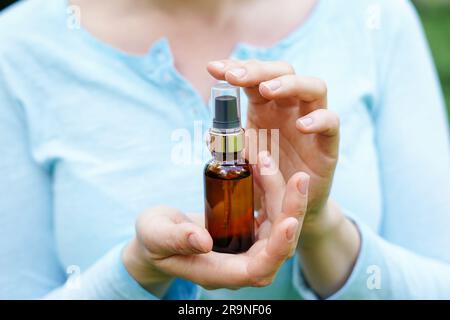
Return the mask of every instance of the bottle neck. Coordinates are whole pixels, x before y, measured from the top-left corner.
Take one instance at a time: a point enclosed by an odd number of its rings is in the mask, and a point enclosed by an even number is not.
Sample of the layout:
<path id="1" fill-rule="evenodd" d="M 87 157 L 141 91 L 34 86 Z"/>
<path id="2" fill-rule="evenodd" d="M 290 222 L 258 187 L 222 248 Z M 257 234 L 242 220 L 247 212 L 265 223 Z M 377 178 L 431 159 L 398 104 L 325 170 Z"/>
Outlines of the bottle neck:
<path id="1" fill-rule="evenodd" d="M 212 152 L 214 159 L 218 162 L 225 164 L 230 164 L 246 162 L 245 161 L 241 150 L 238 152 L 223 153 L 221 152 Z"/>
<path id="2" fill-rule="evenodd" d="M 211 152 L 213 157 L 215 161 L 226 164 L 229 163 L 231 164 L 236 163 L 245 163 L 245 160 L 242 151 L 244 149 L 245 139 L 245 131 L 241 128 L 236 128 L 227 132 L 218 132 L 216 128 L 212 128 L 209 132 L 209 138 L 208 147 Z"/>

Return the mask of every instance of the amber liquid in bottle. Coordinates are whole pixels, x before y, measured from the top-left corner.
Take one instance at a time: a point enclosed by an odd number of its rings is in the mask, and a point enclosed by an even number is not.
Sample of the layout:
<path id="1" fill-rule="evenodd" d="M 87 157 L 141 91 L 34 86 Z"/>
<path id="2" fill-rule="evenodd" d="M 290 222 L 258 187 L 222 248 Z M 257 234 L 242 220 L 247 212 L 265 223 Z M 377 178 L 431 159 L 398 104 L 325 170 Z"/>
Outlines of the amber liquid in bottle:
<path id="1" fill-rule="evenodd" d="M 213 153 L 214 158 L 206 164 L 204 172 L 205 186 L 205 215 L 206 227 L 213 239 L 213 250 L 218 252 L 229 253 L 241 253 L 246 251 L 254 244 L 254 215 L 253 192 L 253 183 L 252 168 L 241 155 L 241 151 L 230 154 L 220 153 Z"/>

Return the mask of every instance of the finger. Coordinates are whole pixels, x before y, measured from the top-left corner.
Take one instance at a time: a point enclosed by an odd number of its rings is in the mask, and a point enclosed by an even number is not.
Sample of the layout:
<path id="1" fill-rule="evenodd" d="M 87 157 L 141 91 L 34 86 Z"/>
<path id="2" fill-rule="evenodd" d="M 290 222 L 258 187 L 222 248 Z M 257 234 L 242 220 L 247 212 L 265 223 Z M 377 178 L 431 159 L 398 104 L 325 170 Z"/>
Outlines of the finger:
<path id="1" fill-rule="evenodd" d="M 279 77 L 271 79 L 260 84 L 259 87 L 260 94 L 268 100 L 281 99 L 295 97 L 305 102 L 314 102 L 315 107 L 319 106 L 323 108 L 327 106 L 327 87 L 325 82 L 321 79 L 289 74 L 291 75 L 283 75 Z"/>
<path id="2" fill-rule="evenodd" d="M 187 279 L 204 287 L 210 289 L 223 288 L 236 289 L 242 287 L 251 285 L 251 281 L 247 269 L 249 259 L 248 256 L 241 254 L 235 255 L 219 253 L 212 251 L 206 254 L 185 256 L 181 255 L 175 255 L 157 262 L 159 267 L 167 273 L 177 277 Z"/>
<path id="3" fill-rule="evenodd" d="M 225 78 L 225 74 L 227 70 L 240 67 L 243 63 L 243 61 L 233 60 L 227 59 L 229 60 L 222 60 L 212 61 L 207 64 L 207 70 L 212 76 L 218 80 L 226 80 Z"/>
<path id="4" fill-rule="evenodd" d="M 306 173 L 300 172 L 293 175 L 289 180 L 285 189 L 286 189 L 282 204 L 282 210 L 275 216 L 267 247 L 267 252 L 272 262 L 276 265 L 277 261 L 285 259 L 292 256 L 295 252 L 307 206 L 309 181 L 310 179 Z"/>
<path id="5" fill-rule="evenodd" d="M 258 161 L 257 168 L 258 174 L 255 175 L 255 179 L 257 179 L 257 183 L 261 188 L 264 194 L 264 208 L 269 220 L 273 221 L 275 216 L 281 211 L 283 198 L 285 190 L 285 184 L 284 179 L 275 161 L 267 151 L 263 151 L 258 154 Z"/>
<path id="6" fill-rule="evenodd" d="M 202 227 L 205 226 L 205 216 L 204 214 L 192 213 L 187 213 L 186 216 L 187 216 L 189 220 Z"/>
<path id="7" fill-rule="evenodd" d="M 136 225 L 137 235 L 150 253 L 157 256 L 164 257 L 175 254 L 180 254 L 185 255 L 208 252 L 212 250 L 212 239 L 206 229 L 190 221 L 186 216 L 174 209 L 162 208 L 158 208 L 147 213 L 140 217 Z"/>
<path id="8" fill-rule="evenodd" d="M 268 255 L 274 259 L 277 259 L 282 261 L 286 259 L 289 255 L 294 242 L 296 237 L 297 231 L 299 228 L 299 223 L 297 219 L 293 217 L 288 217 L 272 225 L 272 229 L 271 234 L 268 241 L 266 250 Z"/>
<path id="9" fill-rule="evenodd" d="M 282 61 L 265 61 L 249 60 L 244 62 L 239 66 L 230 66 L 225 69 L 225 78 L 230 84 L 243 87 L 251 87 L 259 85 L 262 82 L 285 75 L 294 74 L 295 72 L 292 66 L 286 62 Z"/>
<path id="10" fill-rule="evenodd" d="M 307 208 L 308 198 L 308 192 L 310 177 L 309 175 L 303 172 L 297 172 L 289 179 L 286 185 L 286 190 L 282 204 L 282 213 L 281 218 L 293 217 L 298 220 L 304 217 Z"/>
<path id="11" fill-rule="evenodd" d="M 219 80 L 227 80 L 230 84 L 242 87 L 250 87 L 258 85 L 263 81 L 268 80 L 288 74 L 294 74 L 295 72 L 292 66 L 288 63 L 284 61 L 268 61 L 248 60 L 244 61 L 230 60 L 220 60 L 218 61 L 213 61 L 208 64 L 207 69 L 213 77 Z"/>
<path id="12" fill-rule="evenodd" d="M 267 238 L 270 232 L 265 231 L 268 230 L 270 231 L 270 226 L 271 224 L 266 211 L 265 206 L 265 201 L 263 197 L 261 197 L 261 207 L 257 212 L 257 214 L 255 218 L 255 232 L 257 239 L 263 239 Z M 256 172 L 256 170 L 253 171 Z"/>
<path id="13" fill-rule="evenodd" d="M 259 171 L 260 171 L 257 165 L 253 165 L 252 167 L 254 182 L 254 207 L 255 211 L 260 211 L 263 209 L 264 203 L 264 195 L 261 185 L 260 187 L 260 182 L 261 180 Z M 257 155 L 256 158 L 254 162 L 253 163 L 257 164 Z"/>
<path id="14" fill-rule="evenodd" d="M 249 262 L 248 271 L 250 278 L 254 279 L 254 282 L 258 283 L 270 283 L 278 270 L 283 263 L 291 254 L 299 225 L 297 219 L 289 217 L 272 226 L 269 238 L 266 242 L 266 246 L 255 255 Z"/>
<path id="15" fill-rule="evenodd" d="M 269 220 L 265 220 L 258 226 L 257 231 L 255 235 L 257 240 L 267 239 L 270 235 L 271 227 L 271 223 Z"/>
<path id="16" fill-rule="evenodd" d="M 313 133 L 331 137 L 336 137 L 339 133 L 340 123 L 339 118 L 337 114 L 329 110 L 323 109 L 318 109 L 298 119 L 296 123 L 296 126 L 302 133 L 309 134 Z"/>
<path id="17" fill-rule="evenodd" d="M 295 72 L 294 68 L 286 62 L 282 61 L 267 61 L 249 60 L 245 61 L 227 60 L 211 62 L 208 66 L 208 70 L 217 80 L 226 80 L 231 84 L 237 86 L 244 87 L 248 98 L 250 102 L 255 103 L 266 101 L 266 98 L 262 97 L 257 86 L 262 82 L 288 74 L 294 74 Z"/>
<path id="18" fill-rule="evenodd" d="M 308 197 L 308 193 L 310 177 L 306 173 L 298 172 L 291 177 L 288 182 L 286 188 L 285 196 L 283 200 L 281 218 L 285 219 L 289 217 L 297 219 L 298 223 L 298 227 L 289 256 L 292 256 L 295 252 L 302 227 L 304 218 L 307 211 Z"/>
<path id="19" fill-rule="evenodd" d="M 258 226 L 264 222 L 268 217 L 267 218 L 267 213 L 265 207 L 264 198 L 262 198 L 261 201 L 261 206 L 259 210 L 257 211 L 257 215 L 255 219 L 255 222 L 257 226 Z"/>

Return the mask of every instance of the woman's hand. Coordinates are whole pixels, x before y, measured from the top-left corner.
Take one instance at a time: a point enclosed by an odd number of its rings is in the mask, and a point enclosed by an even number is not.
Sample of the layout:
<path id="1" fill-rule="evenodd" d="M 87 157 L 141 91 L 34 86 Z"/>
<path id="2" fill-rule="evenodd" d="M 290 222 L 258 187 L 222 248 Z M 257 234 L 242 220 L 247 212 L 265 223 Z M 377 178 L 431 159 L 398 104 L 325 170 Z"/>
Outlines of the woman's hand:
<path id="1" fill-rule="evenodd" d="M 307 206 L 307 196 L 309 177 L 306 173 L 295 173 L 286 185 L 282 176 L 279 172 L 275 175 L 265 176 L 258 175 L 257 181 L 264 193 L 265 214 L 259 217 L 256 224 L 257 234 L 257 241 L 246 253 L 240 254 L 217 253 L 212 251 L 212 239 L 204 227 L 195 223 L 185 215 L 174 209 L 162 207 L 152 209 L 140 216 L 136 226 L 136 238 L 124 249 L 123 258 L 126 268 L 137 281 L 151 292 L 156 287 L 168 282 L 174 277 L 180 277 L 196 283 L 206 288 L 226 288 L 235 289 L 248 286 L 262 287 L 270 284 L 283 262 L 294 254 Z M 267 155 L 261 154 L 258 167 L 275 165 Z"/>
<path id="2" fill-rule="evenodd" d="M 253 60 L 245 61 L 223 60 L 211 62 L 208 66 L 208 72 L 218 80 L 225 80 L 234 85 L 243 87 L 248 97 L 249 103 L 248 108 L 247 127 L 255 129 L 279 129 L 279 167 L 286 180 L 296 172 L 301 171 L 306 172 L 311 178 L 309 194 L 308 213 L 302 236 L 315 230 L 319 224 L 322 230 L 324 226 L 323 219 L 319 219 L 318 213 L 324 213 L 326 206 L 338 157 L 339 129 L 339 120 L 337 115 L 326 109 L 327 103 L 327 91 L 326 84 L 320 79 L 296 75 L 292 66 L 287 63 L 279 61 L 262 62 Z"/>
<path id="3" fill-rule="evenodd" d="M 319 296 L 326 297 L 339 289 L 349 276 L 358 253 L 360 243 L 359 234 L 355 225 L 344 216 L 337 205 L 328 200 L 332 180 L 338 157 L 339 129 L 339 120 L 337 115 L 326 109 L 327 101 L 327 89 L 325 83 L 320 79 L 296 75 L 292 66 L 283 62 L 239 61 L 224 60 L 212 62 L 208 65 L 208 70 L 217 80 L 227 80 L 230 84 L 243 87 L 249 99 L 247 127 L 255 129 L 279 129 L 279 167 L 286 179 L 297 171 L 303 171 L 311 176 L 309 195 L 308 212 L 303 226 L 299 248 L 302 259 L 302 267 L 309 284 Z"/>

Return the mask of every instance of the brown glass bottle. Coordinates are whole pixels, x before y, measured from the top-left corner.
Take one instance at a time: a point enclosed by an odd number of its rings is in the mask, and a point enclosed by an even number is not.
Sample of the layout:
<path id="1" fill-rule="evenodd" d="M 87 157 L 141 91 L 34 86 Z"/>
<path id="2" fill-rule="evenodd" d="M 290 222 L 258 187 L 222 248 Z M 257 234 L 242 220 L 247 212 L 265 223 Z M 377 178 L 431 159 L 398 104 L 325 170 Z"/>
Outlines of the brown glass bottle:
<path id="1" fill-rule="evenodd" d="M 213 239 L 213 250 L 226 253 L 239 253 L 247 251 L 252 245 L 254 241 L 254 225 L 253 182 L 252 169 L 242 155 L 244 147 L 245 135 L 241 126 L 240 111 L 240 89 L 232 86 L 225 82 L 221 82 L 212 88 L 213 114 L 213 122 L 209 132 L 209 149 L 213 157 L 206 165 L 204 170 L 205 198 L 205 215 L 206 227 Z"/>
<path id="2" fill-rule="evenodd" d="M 205 215 L 206 227 L 213 239 L 213 250 L 218 252 L 229 253 L 240 253 L 248 250 L 254 242 L 254 215 L 253 192 L 253 178 L 251 165 L 248 164 L 240 152 L 226 153 L 213 152 L 213 159 L 206 164 L 204 172 L 205 186 Z"/>

